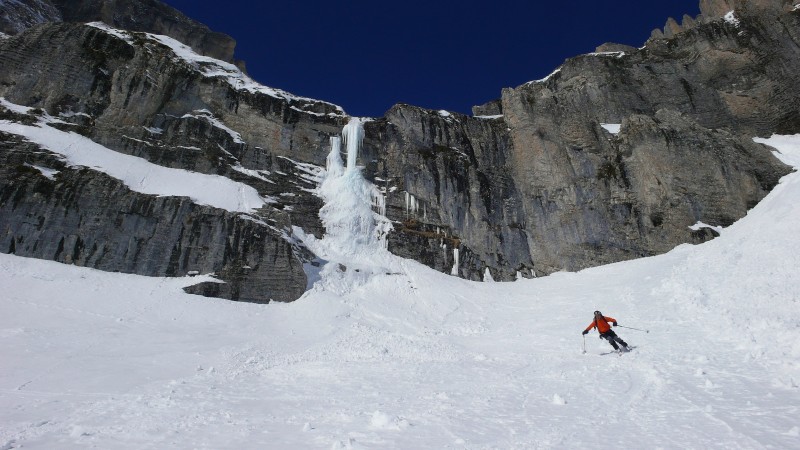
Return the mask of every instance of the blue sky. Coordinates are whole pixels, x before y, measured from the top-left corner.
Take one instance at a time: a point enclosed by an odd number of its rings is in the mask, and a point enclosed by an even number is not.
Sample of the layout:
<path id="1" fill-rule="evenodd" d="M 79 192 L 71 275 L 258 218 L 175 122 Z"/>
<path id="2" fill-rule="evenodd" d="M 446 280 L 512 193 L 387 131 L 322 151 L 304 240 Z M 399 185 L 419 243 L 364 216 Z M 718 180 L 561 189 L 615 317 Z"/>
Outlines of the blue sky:
<path id="1" fill-rule="evenodd" d="M 501 89 L 544 77 L 569 57 L 594 50 L 597 45 L 609 41 L 641 46 L 654 28 L 663 26 L 668 17 L 697 16 L 699 0 L 671 0 L 667 2 L 628 0 L 549 2 L 503 0 L 486 1 L 414 0 L 395 2 L 367 1 L 276 1 L 255 2 L 242 0 L 212 1 L 190 0 L 165 0 L 169 4 L 214 30 L 229 34 L 237 40 L 237 58 L 246 60 L 250 75 L 262 84 L 341 105 L 349 114 L 359 116 L 380 116 L 395 103 L 403 102 L 424 107 L 470 113 L 470 107 L 499 97 Z"/>

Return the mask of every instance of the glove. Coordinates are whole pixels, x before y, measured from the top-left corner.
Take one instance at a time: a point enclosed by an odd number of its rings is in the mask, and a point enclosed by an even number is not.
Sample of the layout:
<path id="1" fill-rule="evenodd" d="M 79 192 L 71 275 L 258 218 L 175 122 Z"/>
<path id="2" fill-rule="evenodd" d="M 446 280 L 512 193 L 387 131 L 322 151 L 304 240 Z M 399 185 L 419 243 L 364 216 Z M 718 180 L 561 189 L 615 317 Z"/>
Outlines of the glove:
<path id="1" fill-rule="evenodd" d="M 612 323 L 615 328 L 618 324 L 617 323 L 617 322 L 614 322 Z"/>
<path id="2" fill-rule="evenodd" d="M 589 331 L 585 330 L 581 333 L 584 335 L 588 334 L 588 332 Z"/>

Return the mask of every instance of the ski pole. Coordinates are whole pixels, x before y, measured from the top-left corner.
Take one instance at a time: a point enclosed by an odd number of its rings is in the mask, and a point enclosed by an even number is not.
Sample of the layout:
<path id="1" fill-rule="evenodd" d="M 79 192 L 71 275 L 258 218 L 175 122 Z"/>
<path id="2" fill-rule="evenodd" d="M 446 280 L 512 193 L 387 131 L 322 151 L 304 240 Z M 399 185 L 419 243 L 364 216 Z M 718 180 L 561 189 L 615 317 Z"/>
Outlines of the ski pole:
<path id="1" fill-rule="evenodd" d="M 617 325 L 618 327 L 630 329 L 639 331 L 643 331 L 647 333 L 649 333 L 649 330 L 643 329 L 641 329 L 630 327 L 625 326 Z"/>
<path id="2" fill-rule="evenodd" d="M 586 339 L 584 334 L 583 336 L 583 352 L 585 355 L 586 351 Z"/>

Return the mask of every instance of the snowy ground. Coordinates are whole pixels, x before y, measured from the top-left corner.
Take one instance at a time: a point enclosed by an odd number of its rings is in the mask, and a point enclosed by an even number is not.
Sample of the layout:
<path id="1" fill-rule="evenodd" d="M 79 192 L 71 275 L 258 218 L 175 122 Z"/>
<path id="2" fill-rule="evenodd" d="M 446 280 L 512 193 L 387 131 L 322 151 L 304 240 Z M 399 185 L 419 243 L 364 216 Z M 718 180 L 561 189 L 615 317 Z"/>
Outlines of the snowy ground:
<path id="1" fill-rule="evenodd" d="M 292 304 L 252 305 L 187 295 L 179 289 L 198 278 L 164 279 L 110 273 L 0 254 L 0 355 L 0 449 L 104 448 L 139 449 L 184 448 L 401 448 L 800 448 L 800 236 L 800 174 L 791 174 L 745 218 L 723 230 L 721 238 L 699 246 L 681 246 L 667 255 L 514 283 L 474 283 L 434 272 L 412 261 L 399 260 L 378 252 L 358 258 L 359 271 L 326 271 L 314 290 Z M 620 357 L 592 331 L 582 354 L 582 333 L 596 308 L 618 319 L 621 325 L 651 330 L 647 333 L 617 327 L 618 334 L 637 348 Z M 786 161 L 800 167 L 800 136 L 780 140 Z"/>

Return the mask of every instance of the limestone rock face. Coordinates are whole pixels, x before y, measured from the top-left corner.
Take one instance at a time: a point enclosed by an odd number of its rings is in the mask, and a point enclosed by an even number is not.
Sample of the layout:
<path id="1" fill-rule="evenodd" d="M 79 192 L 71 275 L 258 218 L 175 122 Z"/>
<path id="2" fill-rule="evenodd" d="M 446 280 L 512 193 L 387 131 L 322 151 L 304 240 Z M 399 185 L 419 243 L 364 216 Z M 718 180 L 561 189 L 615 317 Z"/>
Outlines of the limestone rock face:
<path id="1" fill-rule="evenodd" d="M 533 266 L 524 229 L 524 219 L 518 215 L 520 198 L 510 172 L 508 158 L 511 142 L 502 118 L 474 118 L 458 114 L 427 110 L 407 105 L 397 105 L 388 111 L 385 118 L 366 128 L 365 160 L 376 160 L 375 167 L 367 166 L 367 171 L 375 171 L 388 183 L 387 216 L 396 222 L 395 231 L 389 238 L 389 249 L 401 255 L 418 259 L 433 267 L 449 273 L 454 263 L 453 248 L 460 251 L 459 265 L 455 272 L 466 278 L 481 280 L 486 267 L 508 267 L 498 279 L 512 279 L 517 269 L 529 271 Z"/>
<path id="2" fill-rule="evenodd" d="M 503 90 L 499 99 L 473 108 L 474 117 L 401 104 L 365 124 L 364 148 L 359 160 L 365 176 L 386 192 L 387 216 L 395 225 L 387 240 L 390 251 L 464 278 L 482 280 L 487 269 L 494 280 L 512 280 L 662 253 L 681 243 L 698 243 L 713 238 L 712 231 L 690 229 L 696 222 L 728 226 L 766 195 L 789 169 L 751 137 L 800 131 L 800 12 L 779 1 L 736 3 L 704 1 L 702 18 L 671 21 L 668 39 L 662 30 L 641 49 L 604 43 L 595 54 L 572 57 L 546 79 Z M 0 251 L 111 270 L 150 275 L 184 275 L 190 271 L 213 272 L 225 283 L 208 283 L 192 288 L 192 292 L 248 301 L 294 300 L 306 289 L 307 273 L 319 261 L 293 237 L 293 226 L 319 237 L 324 233 L 318 214 L 322 201 L 314 194 L 331 144 L 349 118 L 335 105 L 256 85 L 230 63 L 178 58 L 165 40 L 143 33 L 111 31 L 74 22 L 39 25 L 0 42 L 0 98 L 38 110 L 21 114 L 0 106 L 0 119 L 34 122 L 46 114 L 60 121 L 65 130 L 79 133 L 115 151 L 140 157 L 162 166 L 224 176 L 255 188 L 268 204 L 252 214 L 240 214 L 195 204 L 183 197 L 154 197 L 132 192 L 118 181 L 88 168 L 66 167 L 52 154 L 13 135 L 2 135 L 0 182 Z M 119 27 L 136 28 L 202 43 L 203 38 L 163 19 L 129 21 L 143 12 L 165 7 L 156 1 L 80 0 L 73 2 L 54 1 L 68 22 L 113 10 Z M 30 165 L 59 169 L 52 180 Z M 733 6 L 736 21 L 722 18 Z"/>
<path id="3" fill-rule="evenodd" d="M 8 35 L 15 35 L 35 25 L 45 23 L 61 21 L 61 12 L 48 0 L 0 0 L 0 33 Z"/>
<path id="4" fill-rule="evenodd" d="M 476 113 L 502 112 L 491 131 L 477 131 L 479 137 L 463 136 L 476 119 L 453 114 L 449 121 L 430 111 L 428 121 L 402 121 L 389 112 L 389 122 L 403 129 L 404 161 L 414 161 L 426 154 L 438 163 L 426 171 L 419 162 L 399 187 L 424 200 L 429 223 L 459 238 L 460 247 L 470 249 L 474 268 L 461 267 L 474 278 L 487 265 L 495 279 L 512 279 L 516 272 L 546 274 L 664 252 L 680 243 L 702 241 L 711 235 L 695 233 L 687 227 L 697 222 L 729 225 L 762 198 L 788 170 L 765 149 L 752 143 L 750 136 L 800 131 L 798 77 L 798 14 L 764 15 L 744 11 L 738 14 L 738 25 L 721 19 L 675 35 L 669 40 L 650 41 L 644 49 L 623 54 L 585 55 L 570 59 L 546 80 L 504 90 L 499 108 L 495 102 L 474 109 Z M 462 183 L 457 213 L 450 212 L 449 199 L 438 201 L 437 186 L 450 186 L 449 173 L 475 173 L 474 177 L 457 176 Z M 463 153 L 464 168 L 444 165 Z M 471 156 L 480 149 L 488 149 L 491 161 Z M 601 124 L 621 124 L 618 135 L 607 131 Z M 416 181 L 437 174 L 438 183 Z M 416 217 L 415 229 L 424 228 L 424 220 Z M 383 141 L 394 142 L 391 133 Z"/>
<path id="5" fill-rule="evenodd" d="M 251 185 L 270 201 L 255 218 L 267 225 L 255 226 L 252 221 L 220 210 L 209 211 L 207 207 L 192 207 L 194 212 L 176 216 L 177 206 L 149 208 L 147 221 L 153 222 L 151 232 L 160 234 L 172 230 L 164 239 L 140 243 L 142 259 L 129 260 L 122 256 L 126 248 L 118 244 L 105 247 L 112 255 L 101 259 L 77 258 L 67 261 L 55 257 L 46 244 L 79 235 L 82 242 L 111 239 L 112 231 L 95 237 L 95 228 L 67 231 L 86 217 L 114 216 L 108 211 L 72 211 L 73 204 L 36 204 L 10 210 L 8 221 L 0 225 L 7 242 L 22 239 L 30 246 L 16 245 L 16 253 L 59 260 L 98 268 L 151 275 L 172 274 L 162 256 L 150 256 L 147 252 L 175 248 L 189 248 L 218 246 L 222 251 L 202 251 L 192 254 L 195 262 L 175 270 L 215 271 L 226 284 L 206 286 L 198 292 L 251 301 L 294 300 L 305 290 L 306 277 L 301 264 L 313 262 L 313 256 L 296 247 L 285 237 L 294 225 L 320 237 L 323 229 L 317 213 L 322 204 L 313 192 L 329 135 L 339 132 L 345 119 L 334 105 L 280 93 L 263 93 L 235 89 L 228 80 L 204 76 L 194 65 L 176 58 L 169 48 L 143 35 L 130 35 L 127 40 L 94 27 L 81 24 L 57 23 L 35 28 L 0 42 L 0 96 L 11 102 L 35 107 L 64 122 L 69 131 L 78 132 L 111 149 L 136 156 L 167 167 L 223 176 Z M 19 224 L 10 216 L 33 215 L 61 218 L 63 223 L 47 223 L 60 237 L 38 233 L 19 234 Z M 103 189 L 90 189 L 88 184 L 72 185 L 85 179 L 72 177 L 64 179 L 88 206 L 93 196 L 104 198 L 117 188 L 107 184 Z M 193 237 L 198 242 L 183 242 L 190 236 L 179 231 L 186 216 L 211 229 Z M 17 187 L 19 182 L 6 179 L 9 196 L 23 198 L 31 192 Z M 250 249 L 250 235 L 272 236 L 271 242 Z M 233 261 L 249 261 L 239 266 L 261 267 L 242 274 Z M 262 290 L 259 286 L 268 282 L 281 286 Z M 141 197 L 129 191 L 123 197 Z M 234 243 L 224 242 L 242 234 Z M 147 199 L 148 204 L 165 200 Z"/>
<path id="6" fill-rule="evenodd" d="M 116 28 L 165 35 L 172 37 L 190 46 L 198 53 L 229 62 L 233 62 L 234 51 L 236 43 L 231 37 L 221 33 L 211 31 L 208 27 L 187 17 L 177 10 L 157 0 L 51 0 L 60 10 L 65 21 L 72 22 L 86 22 L 101 21 Z"/>
<path id="7" fill-rule="evenodd" d="M 784 12 L 791 12 L 800 2 L 799 0 L 700 0 L 700 6 L 701 14 L 695 18 L 688 15 L 684 15 L 680 24 L 673 18 L 669 18 L 662 29 L 655 29 L 651 34 L 651 39 L 669 39 L 696 26 L 701 23 L 710 23 L 725 18 L 734 22 L 737 15 L 760 15 L 764 18 L 769 17 L 774 17 Z"/>
<path id="8" fill-rule="evenodd" d="M 295 96 L 275 90 L 263 92 L 236 88 L 237 84 L 224 77 L 206 76 L 197 65 L 178 58 L 167 46 L 144 35 L 131 34 L 127 40 L 91 26 L 63 23 L 35 29 L 0 43 L 0 95 L 15 103 L 42 108 L 54 115 L 81 116 L 89 118 L 87 131 L 95 141 L 127 153 L 157 152 L 158 142 L 166 144 L 175 140 L 175 133 L 181 134 L 179 139 L 205 149 L 202 140 L 210 139 L 208 152 L 221 143 L 244 164 L 265 164 L 266 155 L 293 156 L 302 161 L 325 163 L 321 149 L 330 135 L 339 132 L 346 119 L 338 107 L 329 103 Z M 188 156 L 180 164 L 190 165 L 207 163 Z M 217 121 L 236 133 L 213 126 Z M 155 135 L 146 128 L 164 130 Z M 49 41 L 62 42 L 62 46 L 54 47 Z"/>
<path id="9" fill-rule="evenodd" d="M 637 50 L 636 48 L 628 45 L 608 42 L 600 45 L 596 48 L 595 52 L 598 53 L 623 52 L 632 52 Z"/>
<path id="10" fill-rule="evenodd" d="M 793 0 L 700 0 L 700 9 L 701 13 L 706 20 L 713 20 L 722 17 L 729 12 L 733 10 L 745 10 L 755 13 L 762 13 L 766 11 L 770 11 L 775 12 L 784 11 L 786 7 L 792 5 Z"/>
<path id="11" fill-rule="evenodd" d="M 0 33 L 15 35 L 37 24 L 57 22 L 90 22 L 101 21 L 115 28 L 165 35 L 176 39 L 193 48 L 197 53 L 233 63 L 236 41 L 226 34 L 211 31 L 208 27 L 187 17 L 179 11 L 157 0 L 0 0 Z M 242 68 L 245 63 L 239 62 Z"/>
<path id="12" fill-rule="evenodd" d="M 0 251 L 105 270 L 154 276 L 183 276 L 194 273 L 215 273 L 224 284 L 211 283 L 189 289 L 193 292 L 252 302 L 290 301 L 299 297 L 306 289 L 306 276 L 296 250 L 273 229 L 250 218 L 207 206 L 196 205 L 187 198 L 144 195 L 131 191 L 119 181 L 99 172 L 84 168 L 69 167 L 51 154 L 14 136 L 0 133 Z M 58 171 L 53 177 L 44 176 L 36 167 L 43 167 Z"/>

